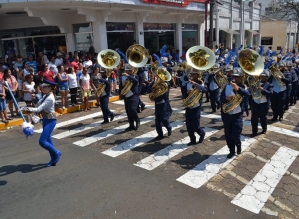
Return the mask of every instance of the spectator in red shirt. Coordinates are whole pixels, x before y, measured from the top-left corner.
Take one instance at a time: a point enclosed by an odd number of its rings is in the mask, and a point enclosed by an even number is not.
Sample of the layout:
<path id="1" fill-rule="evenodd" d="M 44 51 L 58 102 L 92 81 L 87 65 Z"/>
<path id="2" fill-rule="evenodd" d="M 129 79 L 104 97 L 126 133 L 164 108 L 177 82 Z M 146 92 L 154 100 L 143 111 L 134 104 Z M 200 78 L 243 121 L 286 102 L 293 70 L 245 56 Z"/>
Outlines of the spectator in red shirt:
<path id="1" fill-rule="evenodd" d="M 79 57 L 78 56 L 74 56 L 74 59 L 72 63 L 71 64 L 72 69 L 73 68 L 75 73 L 77 73 L 77 72 L 79 68 L 78 64 L 79 66 Z"/>
<path id="2" fill-rule="evenodd" d="M 52 70 L 50 70 L 48 64 L 44 64 L 42 68 L 44 69 L 38 73 L 38 76 L 42 79 L 46 79 L 48 81 L 55 83 L 55 78 L 56 76 Z"/>

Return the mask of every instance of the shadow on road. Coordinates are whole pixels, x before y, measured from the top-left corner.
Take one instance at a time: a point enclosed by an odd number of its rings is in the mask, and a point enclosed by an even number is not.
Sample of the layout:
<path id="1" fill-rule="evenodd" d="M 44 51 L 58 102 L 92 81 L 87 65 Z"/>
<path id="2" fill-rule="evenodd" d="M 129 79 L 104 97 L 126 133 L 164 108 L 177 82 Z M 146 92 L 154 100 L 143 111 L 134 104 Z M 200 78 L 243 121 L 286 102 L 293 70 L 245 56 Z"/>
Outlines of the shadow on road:
<path id="1" fill-rule="evenodd" d="M 7 181 L 0 181 L 0 186 L 6 185 L 7 183 Z"/>
<path id="2" fill-rule="evenodd" d="M 35 165 L 27 164 L 21 164 L 16 166 L 14 165 L 10 165 L 1 167 L 0 170 L 0 177 L 15 173 L 16 172 L 27 173 L 36 171 L 41 169 L 46 168 L 46 164 L 39 164 Z M 0 180 L 0 184 L 1 186 L 1 182 Z"/>

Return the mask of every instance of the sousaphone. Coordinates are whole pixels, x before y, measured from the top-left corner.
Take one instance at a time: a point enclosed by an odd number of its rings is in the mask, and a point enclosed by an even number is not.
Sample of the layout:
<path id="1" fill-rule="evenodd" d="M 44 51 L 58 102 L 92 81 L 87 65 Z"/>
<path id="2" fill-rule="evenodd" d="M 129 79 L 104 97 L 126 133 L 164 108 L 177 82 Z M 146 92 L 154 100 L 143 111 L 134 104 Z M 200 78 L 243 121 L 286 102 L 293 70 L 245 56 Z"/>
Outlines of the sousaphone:
<path id="1" fill-rule="evenodd" d="M 157 78 L 152 87 L 151 93 L 149 95 L 149 99 L 152 101 L 154 101 L 155 98 L 164 94 L 168 91 L 168 85 L 166 82 L 171 80 L 171 75 L 167 70 L 167 69 L 163 67 L 159 67 L 154 73 L 157 77 Z"/>
<path id="2" fill-rule="evenodd" d="M 216 61 L 216 57 L 213 51 L 206 47 L 202 46 L 194 46 L 189 49 L 188 49 L 186 54 L 186 58 L 188 65 L 192 67 L 198 72 L 199 80 L 201 80 L 202 75 L 202 71 L 209 69 L 214 65 Z M 187 98 L 183 100 L 183 102 L 184 106 L 188 108 L 192 108 L 195 104 L 199 102 L 199 101 L 202 97 L 202 93 L 199 89 L 194 88 L 190 93 Z"/>
<path id="3" fill-rule="evenodd" d="M 110 76 L 113 68 L 114 68 L 118 66 L 120 62 L 120 58 L 119 54 L 115 51 L 110 49 L 105 49 L 100 52 L 97 57 L 98 62 L 101 66 L 107 70 L 108 70 L 107 75 L 108 79 Z M 97 89 L 96 90 L 96 94 L 97 94 L 99 98 L 105 89 L 106 85 L 104 84 L 99 84 Z"/>
<path id="4" fill-rule="evenodd" d="M 148 62 L 149 54 L 147 50 L 147 49 L 140 45 L 136 44 L 129 47 L 126 52 L 126 56 L 128 60 L 128 63 L 135 68 L 139 68 L 145 66 L 146 63 Z"/>

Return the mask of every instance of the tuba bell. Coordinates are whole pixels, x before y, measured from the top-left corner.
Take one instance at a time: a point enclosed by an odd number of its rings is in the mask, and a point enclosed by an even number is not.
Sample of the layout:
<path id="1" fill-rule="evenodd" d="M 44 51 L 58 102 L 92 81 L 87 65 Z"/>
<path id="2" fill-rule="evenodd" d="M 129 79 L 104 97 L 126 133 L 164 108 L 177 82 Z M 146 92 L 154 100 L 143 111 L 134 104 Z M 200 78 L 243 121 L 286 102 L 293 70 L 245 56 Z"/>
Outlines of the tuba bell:
<path id="1" fill-rule="evenodd" d="M 261 98 L 262 95 L 260 89 L 259 91 L 260 84 L 259 75 L 263 72 L 264 68 L 264 64 L 263 60 L 257 52 L 253 50 L 249 49 L 243 49 L 238 55 L 238 62 L 243 72 L 247 74 L 247 80 L 253 99 L 257 99 Z M 244 82 L 246 77 L 245 75 Z"/>
<path id="2" fill-rule="evenodd" d="M 169 72 L 165 69 L 167 68 L 158 68 L 154 74 L 158 77 L 157 78 L 152 87 L 151 93 L 149 93 L 149 99 L 152 101 L 154 101 L 155 98 L 164 94 L 168 91 L 168 85 L 166 82 L 171 80 L 171 76 Z"/>
<path id="3" fill-rule="evenodd" d="M 115 51 L 110 49 L 107 49 L 103 50 L 98 54 L 97 59 L 99 64 L 108 71 L 107 74 L 107 78 L 109 78 L 111 74 L 113 68 L 117 67 L 118 66 L 120 62 L 120 58 L 119 54 Z M 105 90 L 106 86 L 105 84 L 99 84 L 97 90 L 95 91 L 99 97 L 100 97 L 104 90 Z"/>
<path id="4" fill-rule="evenodd" d="M 202 46 L 196 46 L 189 48 L 186 54 L 186 59 L 188 64 L 196 70 L 197 70 L 199 74 L 199 78 L 202 78 L 202 71 L 209 69 L 214 65 L 216 61 L 216 57 L 213 51 L 206 47 Z M 183 100 L 184 107 L 191 108 L 197 103 L 198 103 L 202 96 L 202 92 L 198 89 L 194 88 L 190 93 L 187 98 Z"/>
<path id="5" fill-rule="evenodd" d="M 148 61 L 149 55 L 147 49 L 140 45 L 136 44 L 129 47 L 126 52 L 126 56 L 128 60 L 128 63 L 135 68 L 143 67 Z"/>

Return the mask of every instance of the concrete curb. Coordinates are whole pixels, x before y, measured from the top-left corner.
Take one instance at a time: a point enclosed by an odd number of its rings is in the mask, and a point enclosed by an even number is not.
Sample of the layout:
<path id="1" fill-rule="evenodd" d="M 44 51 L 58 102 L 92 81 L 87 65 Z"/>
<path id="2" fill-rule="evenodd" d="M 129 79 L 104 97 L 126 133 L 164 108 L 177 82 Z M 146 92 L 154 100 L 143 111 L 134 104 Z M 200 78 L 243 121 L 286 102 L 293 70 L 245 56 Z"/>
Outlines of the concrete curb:
<path id="1" fill-rule="evenodd" d="M 60 108 L 55 108 L 56 114 L 57 116 L 64 115 L 70 113 L 76 112 L 81 110 L 84 109 L 84 105 L 83 104 L 79 104 L 81 105 L 72 106 L 68 108 L 64 109 Z M 9 127 L 21 126 L 23 122 L 23 119 L 19 118 L 18 119 L 14 119 L 9 121 L 9 123 L 0 123 L 0 130 L 5 130 L 11 128 Z M 119 96 L 114 96 L 109 98 L 109 102 L 113 102 L 119 100 Z M 89 107 L 93 107 L 96 106 L 96 100 L 94 100 L 89 102 Z"/>

